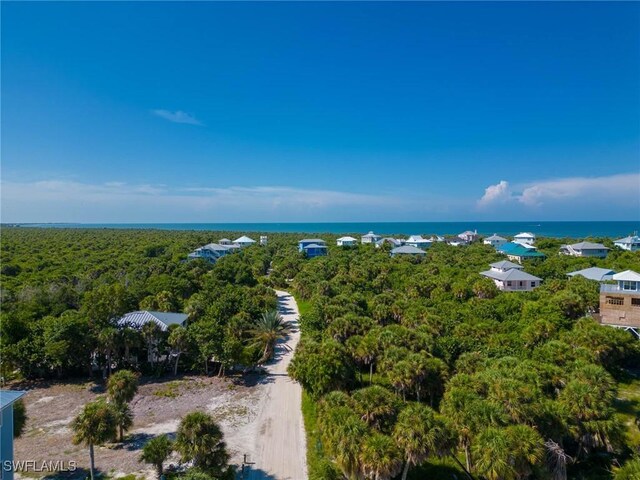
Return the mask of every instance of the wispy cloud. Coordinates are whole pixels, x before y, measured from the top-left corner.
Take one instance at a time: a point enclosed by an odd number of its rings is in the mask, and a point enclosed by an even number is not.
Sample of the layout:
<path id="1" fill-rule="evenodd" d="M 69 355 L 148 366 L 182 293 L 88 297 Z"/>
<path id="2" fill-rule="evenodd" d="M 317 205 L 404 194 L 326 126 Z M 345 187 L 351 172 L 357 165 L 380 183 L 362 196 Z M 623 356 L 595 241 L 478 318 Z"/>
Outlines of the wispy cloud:
<path id="1" fill-rule="evenodd" d="M 203 126 L 203 123 L 202 123 L 192 115 L 180 110 L 175 111 L 171 111 L 162 109 L 156 109 L 151 111 L 155 115 L 166 120 L 176 123 L 195 125 L 199 126 Z"/>
<path id="2" fill-rule="evenodd" d="M 607 202 L 613 208 L 617 205 L 626 204 L 627 208 L 635 204 L 640 204 L 640 173 L 635 173 L 596 177 L 574 177 L 544 180 L 512 186 L 508 181 L 502 180 L 498 183 L 487 187 L 484 194 L 477 202 L 477 208 L 485 210 L 511 204 L 518 204 L 528 207 L 539 207 L 553 205 L 563 206 L 570 203 L 581 202 L 588 204 Z"/>

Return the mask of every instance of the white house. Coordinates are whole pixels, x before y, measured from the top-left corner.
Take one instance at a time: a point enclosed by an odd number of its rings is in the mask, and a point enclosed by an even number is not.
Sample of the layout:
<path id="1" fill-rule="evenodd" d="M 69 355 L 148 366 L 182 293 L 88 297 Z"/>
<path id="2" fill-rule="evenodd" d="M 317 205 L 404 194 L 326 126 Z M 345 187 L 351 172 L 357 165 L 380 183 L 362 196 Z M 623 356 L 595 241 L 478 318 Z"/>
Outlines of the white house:
<path id="1" fill-rule="evenodd" d="M 498 272 L 505 272 L 512 269 L 523 270 L 524 266 L 512 262 L 507 260 L 500 261 L 490 264 L 490 270 Z"/>
<path id="2" fill-rule="evenodd" d="M 407 245 L 422 249 L 424 250 L 430 247 L 432 243 L 430 240 L 424 238 L 420 235 L 412 235 L 404 242 L 406 246 Z"/>
<path id="3" fill-rule="evenodd" d="M 232 242 L 242 247 L 250 246 L 256 243 L 256 241 L 246 236 L 242 236 Z"/>
<path id="4" fill-rule="evenodd" d="M 382 237 L 370 231 L 366 235 L 362 235 L 361 238 L 361 243 L 364 244 L 374 244 L 379 241 Z"/>
<path id="5" fill-rule="evenodd" d="M 599 243 L 587 242 L 579 242 L 579 243 L 567 245 L 562 245 L 560 249 L 561 254 L 580 257 L 589 257 L 604 258 L 607 256 L 609 248 Z"/>
<path id="6" fill-rule="evenodd" d="M 432 242 L 444 242 L 446 241 L 445 237 L 438 235 L 434 235 L 436 236 L 431 236 L 428 240 Z"/>
<path id="7" fill-rule="evenodd" d="M 609 269 L 596 267 L 592 267 L 568 273 L 567 276 L 572 277 L 577 276 L 581 276 L 590 280 L 594 280 L 600 282 L 608 280 L 612 280 L 613 275 L 615 275 L 615 271 Z"/>
<path id="8" fill-rule="evenodd" d="M 345 236 L 337 239 L 336 242 L 337 246 L 345 247 L 349 247 L 357 245 L 357 239 L 353 237 L 349 236 Z"/>
<path id="9" fill-rule="evenodd" d="M 381 239 L 376 242 L 376 248 L 379 248 L 383 246 L 388 243 L 393 247 L 391 248 L 399 247 L 403 245 L 404 241 L 400 239 L 397 239 L 389 237 L 386 237 Z"/>
<path id="10" fill-rule="evenodd" d="M 233 242 L 229 239 L 225 238 L 219 240 L 218 244 L 223 245 L 231 245 L 232 243 Z"/>
<path id="11" fill-rule="evenodd" d="M 477 230 L 471 231 L 469 230 L 462 233 L 458 234 L 458 237 L 468 243 L 472 243 L 478 239 L 478 235 Z"/>
<path id="12" fill-rule="evenodd" d="M 531 291 L 541 284 L 542 279 L 525 272 L 520 269 L 523 267 L 517 268 L 510 268 L 503 270 L 493 267 L 489 270 L 480 273 L 480 274 L 493 280 L 499 290 L 508 292 L 517 291 Z"/>
<path id="13" fill-rule="evenodd" d="M 423 256 L 427 253 L 423 250 L 414 246 L 408 245 L 397 247 L 392 249 L 390 254 L 393 257 L 400 255 L 412 255 Z"/>
<path id="14" fill-rule="evenodd" d="M 494 246 L 492 247 L 497 248 L 509 241 L 505 238 L 498 235 L 494 233 L 494 234 L 488 237 L 486 237 L 483 241 L 484 244 Z"/>
<path id="15" fill-rule="evenodd" d="M 259 244 L 261 245 L 267 245 L 268 239 L 268 237 L 264 235 L 260 236 Z"/>
<path id="16" fill-rule="evenodd" d="M 525 245 L 532 245 L 534 244 L 536 240 L 536 236 L 532 233 L 528 232 L 523 232 L 514 236 L 514 242 L 519 243 Z"/>
<path id="17" fill-rule="evenodd" d="M 640 251 L 640 237 L 635 234 L 635 235 L 622 238 L 614 241 L 614 245 L 624 250 L 631 251 Z"/>

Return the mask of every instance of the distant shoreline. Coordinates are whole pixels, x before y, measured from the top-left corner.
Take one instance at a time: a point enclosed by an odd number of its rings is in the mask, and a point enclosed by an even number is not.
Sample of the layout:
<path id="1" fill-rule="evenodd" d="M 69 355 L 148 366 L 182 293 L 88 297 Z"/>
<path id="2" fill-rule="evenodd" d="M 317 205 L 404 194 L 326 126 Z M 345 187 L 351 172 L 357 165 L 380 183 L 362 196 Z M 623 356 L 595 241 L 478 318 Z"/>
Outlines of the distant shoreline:
<path id="1" fill-rule="evenodd" d="M 410 235 L 414 234 L 445 235 L 457 234 L 467 230 L 477 230 L 480 235 L 514 235 L 520 232 L 529 231 L 541 237 L 570 238 L 602 237 L 619 238 L 640 230 L 640 221 L 594 221 L 586 222 L 574 221 L 568 222 L 564 221 L 486 222 L 474 222 L 313 222 L 225 223 L 46 223 L 3 223 L 1 227 L 93 229 L 171 230 L 180 231 L 218 231 L 237 232 L 341 234 L 362 234 L 372 231 L 382 235 Z"/>

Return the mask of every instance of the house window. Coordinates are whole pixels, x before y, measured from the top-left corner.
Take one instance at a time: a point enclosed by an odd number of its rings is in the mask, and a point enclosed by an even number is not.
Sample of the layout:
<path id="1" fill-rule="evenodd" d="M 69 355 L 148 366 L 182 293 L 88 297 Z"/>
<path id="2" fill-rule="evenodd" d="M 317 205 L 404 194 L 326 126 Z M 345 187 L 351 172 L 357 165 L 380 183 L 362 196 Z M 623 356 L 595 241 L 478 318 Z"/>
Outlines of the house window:
<path id="1" fill-rule="evenodd" d="M 534 281 L 531 282 L 531 287 L 535 287 L 536 286 L 536 282 Z"/>
<path id="2" fill-rule="evenodd" d="M 519 282 L 519 287 L 523 288 L 522 287 L 524 286 L 524 282 L 522 281 Z"/>
<path id="3" fill-rule="evenodd" d="M 507 286 L 510 286 L 508 287 L 512 286 L 512 282 L 511 281 L 507 281 Z"/>
<path id="4" fill-rule="evenodd" d="M 640 307 L 640 298 L 632 298 L 631 301 L 631 305 L 635 307 Z"/>
<path id="5" fill-rule="evenodd" d="M 622 288 L 623 290 L 632 291 L 636 291 L 637 289 L 637 283 L 639 282 L 631 281 L 623 281 L 622 284 Z"/>
<path id="6" fill-rule="evenodd" d="M 606 297 L 606 303 L 610 305 L 624 305 L 624 298 L 620 297 L 608 297 L 610 296 Z"/>

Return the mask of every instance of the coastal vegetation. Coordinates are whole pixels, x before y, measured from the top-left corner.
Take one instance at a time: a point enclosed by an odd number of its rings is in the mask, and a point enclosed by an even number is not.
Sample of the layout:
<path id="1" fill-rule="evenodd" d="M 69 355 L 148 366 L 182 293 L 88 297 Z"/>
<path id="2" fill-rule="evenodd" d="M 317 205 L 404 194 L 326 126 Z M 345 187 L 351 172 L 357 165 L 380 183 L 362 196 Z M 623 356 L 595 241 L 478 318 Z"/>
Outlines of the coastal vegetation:
<path id="1" fill-rule="evenodd" d="M 127 427 L 127 405 L 135 394 L 136 376 L 170 376 L 182 372 L 227 375 L 267 360 L 290 327 L 277 314 L 274 287 L 286 289 L 295 294 L 301 313 L 302 339 L 289 372 L 304 387 L 303 408 L 308 438 L 309 478 L 451 478 L 451 473 L 495 480 L 535 478 L 610 478 L 632 474 L 640 446 L 637 417 L 639 342 L 626 332 L 599 325 L 588 315 L 598 309 L 598 284 L 580 277 L 568 278 L 566 273 L 591 266 L 640 271 L 640 254 L 613 249 L 606 260 L 558 256 L 561 239 L 539 239 L 537 246 L 548 258 L 526 265 L 527 271 L 545 280 L 533 292 L 503 293 L 478 273 L 503 257 L 482 243 L 459 247 L 435 243 L 424 258 L 390 258 L 388 249 L 365 246 L 343 249 L 335 246 L 335 236 L 323 235 L 329 244 L 329 256 L 308 260 L 296 250 L 297 234 L 269 234 L 269 245 L 248 247 L 213 264 L 200 260 L 186 261 L 186 254 L 196 247 L 234 233 L 138 230 L 3 228 L 2 251 L 1 374 L 6 381 L 47 378 L 91 377 L 106 382 L 109 403 L 92 404 L 83 421 L 77 421 L 76 439 L 89 447 L 124 437 Z M 174 445 L 158 439 L 142 455 L 161 474 L 163 456 L 170 447 L 204 471 L 226 472 L 198 459 L 204 454 L 224 460 L 222 439 L 207 418 L 189 424 Z M 140 309 L 188 313 L 187 327 L 173 326 L 164 332 L 155 327 L 127 328 L 114 322 L 121 314 Z M 88 434 L 92 408 L 107 420 L 108 430 Z M 212 440 L 205 445 L 195 442 L 201 434 Z M 609 239 L 594 239 L 612 247 Z"/>

